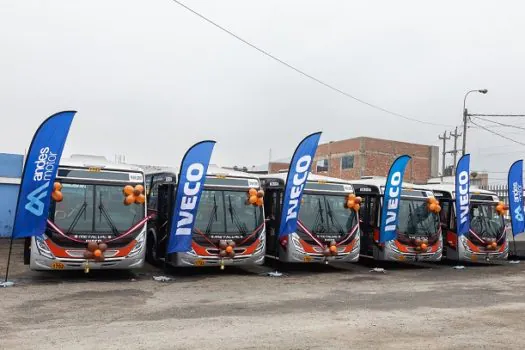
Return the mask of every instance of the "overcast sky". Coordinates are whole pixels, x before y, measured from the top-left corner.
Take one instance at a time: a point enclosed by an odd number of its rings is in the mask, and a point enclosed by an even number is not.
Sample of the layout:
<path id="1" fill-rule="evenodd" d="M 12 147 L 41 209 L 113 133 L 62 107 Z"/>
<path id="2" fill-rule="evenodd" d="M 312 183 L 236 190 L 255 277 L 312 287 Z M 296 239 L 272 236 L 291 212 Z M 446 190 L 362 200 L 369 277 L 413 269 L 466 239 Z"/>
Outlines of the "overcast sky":
<path id="1" fill-rule="evenodd" d="M 0 140 L 0 152 L 23 153 L 40 122 L 49 115 L 61 110 L 78 109 L 67 143 L 65 154 L 79 153 L 104 155 L 112 159 L 115 154 L 124 154 L 129 163 L 177 165 L 188 147 L 203 139 L 215 139 L 217 143 L 212 161 L 222 165 L 267 163 L 270 147 L 274 158 L 290 157 L 297 143 L 308 133 L 323 130 L 322 142 L 360 136 L 367 136 L 438 145 L 437 135 L 448 128 L 414 123 L 370 108 L 313 82 L 231 37 L 169 0 L 130 1 L 60 0 L 49 1 L 1 0 L 0 5 L 0 108 L 3 136 Z M 474 113 L 525 113 L 524 84 L 525 80 L 524 5 L 521 1 L 349 1 L 335 0 L 311 1 L 181 0 L 187 5 L 264 49 L 314 76 L 366 101 L 417 119 L 452 125 L 460 125 L 464 93 L 470 89 L 489 89 L 488 95 L 470 94 L 468 101 L 469 110 Z M 477 129 L 469 129 L 468 145 L 474 169 L 506 172 L 512 161 L 523 156 L 524 147 Z M 524 133 L 517 129 L 493 128 L 525 143 Z M 498 121 L 525 125 L 525 118 Z M 502 179 L 507 175 L 494 173 L 492 177 Z"/>

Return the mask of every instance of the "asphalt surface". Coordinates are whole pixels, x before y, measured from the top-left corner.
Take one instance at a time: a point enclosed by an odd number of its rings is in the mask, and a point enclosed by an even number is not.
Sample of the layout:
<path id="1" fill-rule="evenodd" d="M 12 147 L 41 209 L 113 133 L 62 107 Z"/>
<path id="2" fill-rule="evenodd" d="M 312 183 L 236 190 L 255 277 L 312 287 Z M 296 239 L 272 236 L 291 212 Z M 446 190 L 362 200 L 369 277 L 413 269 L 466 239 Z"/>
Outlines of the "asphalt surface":
<path id="1" fill-rule="evenodd" d="M 522 335 L 525 330 L 525 264 L 471 265 L 460 271 L 445 263 L 408 265 L 384 264 L 385 273 L 369 272 L 377 263 L 365 259 L 358 264 L 278 266 L 284 277 L 268 277 L 263 274 L 275 269 L 267 266 L 245 269 L 228 268 L 224 270 L 202 268 L 165 271 L 149 266 L 137 272 L 93 271 L 87 275 L 82 272 L 58 273 L 32 272 L 22 264 L 21 245 L 15 245 L 11 278 L 16 283 L 14 287 L 0 289 L 0 349 L 224 349 L 521 349 L 525 347 Z M 7 242 L 0 239 L 0 272 L 3 277 L 7 256 Z M 163 275 L 173 279 L 168 282 L 156 282 L 153 277 Z"/>

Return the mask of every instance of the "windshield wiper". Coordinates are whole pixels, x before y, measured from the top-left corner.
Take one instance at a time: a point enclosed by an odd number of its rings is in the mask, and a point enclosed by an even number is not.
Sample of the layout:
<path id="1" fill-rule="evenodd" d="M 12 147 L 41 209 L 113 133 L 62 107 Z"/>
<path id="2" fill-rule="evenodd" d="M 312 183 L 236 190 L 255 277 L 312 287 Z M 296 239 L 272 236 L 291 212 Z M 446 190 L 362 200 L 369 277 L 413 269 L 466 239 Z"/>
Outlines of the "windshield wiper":
<path id="1" fill-rule="evenodd" d="M 71 224 L 66 233 L 66 234 L 70 234 L 78 222 L 81 216 L 86 210 L 88 204 L 87 203 L 85 200 L 77 214 L 75 216 Z"/>
<path id="2" fill-rule="evenodd" d="M 312 233 L 316 233 L 321 232 L 319 233 L 325 232 L 324 226 L 324 222 L 323 211 L 321 203 L 320 198 L 318 198 L 318 209 L 314 222 L 312 229 Z M 319 230 L 316 229 L 319 228 Z"/>
<path id="3" fill-rule="evenodd" d="M 235 225 L 241 234 L 245 235 L 248 231 L 246 226 L 245 223 L 241 223 L 239 218 L 234 208 L 233 208 L 230 195 L 228 195 L 229 203 L 229 210 L 231 218 L 232 221 Z"/>
<path id="4" fill-rule="evenodd" d="M 119 233 L 119 232 L 117 228 L 111 219 L 105 207 L 102 202 L 102 198 L 99 206 L 100 214 L 101 212 L 108 223 L 113 233 L 113 234 L 118 235 Z"/>
<path id="5" fill-rule="evenodd" d="M 340 234 L 344 234 L 345 232 L 344 228 L 343 227 L 335 218 L 332 211 L 331 206 L 328 200 L 329 199 L 325 199 L 327 206 L 327 213 L 332 223 L 332 224 Z"/>
<path id="6" fill-rule="evenodd" d="M 210 234 L 213 223 L 215 221 L 218 219 L 217 214 L 218 208 L 216 200 L 216 196 L 215 193 L 213 198 L 214 200 L 214 205 L 212 209 L 212 212 L 209 219 L 205 232 L 206 236 Z"/>

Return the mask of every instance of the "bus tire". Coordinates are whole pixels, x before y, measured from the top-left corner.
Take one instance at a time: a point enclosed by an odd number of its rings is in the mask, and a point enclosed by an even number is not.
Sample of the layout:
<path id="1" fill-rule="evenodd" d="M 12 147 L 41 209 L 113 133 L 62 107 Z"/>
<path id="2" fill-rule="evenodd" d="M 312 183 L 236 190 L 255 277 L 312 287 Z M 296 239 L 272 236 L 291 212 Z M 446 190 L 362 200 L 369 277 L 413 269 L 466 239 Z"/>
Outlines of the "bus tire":
<path id="1" fill-rule="evenodd" d="M 31 245 L 31 237 L 26 237 L 24 243 L 24 250 L 23 259 L 24 265 L 29 265 L 30 263 Z"/>
<path id="2" fill-rule="evenodd" d="M 146 261 L 152 265 L 157 266 L 159 263 L 157 252 L 156 242 L 154 234 L 150 231 L 147 236 L 146 249 Z"/>

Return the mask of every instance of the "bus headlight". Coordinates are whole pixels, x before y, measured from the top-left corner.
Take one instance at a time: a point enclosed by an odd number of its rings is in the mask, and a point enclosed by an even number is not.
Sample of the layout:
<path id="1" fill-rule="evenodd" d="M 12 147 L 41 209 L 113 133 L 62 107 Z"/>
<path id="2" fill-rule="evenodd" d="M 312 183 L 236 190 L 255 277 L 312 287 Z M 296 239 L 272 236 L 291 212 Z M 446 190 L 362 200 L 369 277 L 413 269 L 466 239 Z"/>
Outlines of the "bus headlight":
<path id="1" fill-rule="evenodd" d="M 49 259 L 54 259 L 54 255 L 51 252 L 45 240 L 47 237 L 44 235 L 40 236 L 35 236 L 35 241 L 37 249 L 39 254 Z"/>
<path id="2" fill-rule="evenodd" d="M 138 237 L 137 237 L 135 246 L 133 248 L 130 252 L 127 257 L 129 258 L 133 258 L 137 256 L 143 249 L 145 243 L 145 239 L 146 235 L 144 230 Z"/>

